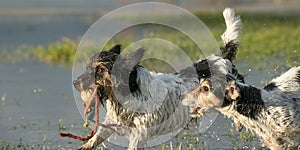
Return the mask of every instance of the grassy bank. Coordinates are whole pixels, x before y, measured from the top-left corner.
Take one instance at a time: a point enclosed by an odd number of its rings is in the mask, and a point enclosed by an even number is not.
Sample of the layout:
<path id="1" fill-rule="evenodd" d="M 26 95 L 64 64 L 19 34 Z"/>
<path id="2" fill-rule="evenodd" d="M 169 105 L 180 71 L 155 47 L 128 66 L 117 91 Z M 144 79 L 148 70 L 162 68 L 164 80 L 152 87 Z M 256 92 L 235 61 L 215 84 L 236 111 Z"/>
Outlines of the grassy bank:
<path id="1" fill-rule="evenodd" d="M 46 64 L 61 65 L 69 66 L 72 64 L 75 54 L 78 43 L 79 40 L 74 40 L 67 38 L 62 38 L 62 39 L 56 42 L 48 44 L 49 45 L 39 45 L 23 46 L 16 48 L 16 50 L 9 52 L 5 51 L 0 54 L 2 62 L 3 61 L 8 60 L 13 62 L 28 61 L 36 60 Z"/>
<path id="2" fill-rule="evenodd" d="M 243 22 L 242 42 L 237 57 L 237 61 L 242 61 L 255 63 L 268 61 L 275 62 L 279 60 L 285 60 L 281 65 L 288 67 L 296 64 L 299 65 L 300 60 L 300 16 L 287 16 L 259 14 L 239 13 Z M 22 46 L 11 52 L 12 51 L 7 52 L 5 51 L 0 54 L 2 60 L 20 61 L 33 60 L 37 60 L 44 63 L 51 64 L 57 64 L 69 66 L 72 64 L 79 40 L 74 40 L 67 38 L 63 38 L 59 41 L 45 45 Z M 155 32 L 154 35 L 145 35 L 145 37 L 157 37 L 171 41 L 178 45 L 188 53 L 192 57 L 200 56 L 200 52 L 196 47 L 194 43 L 185 36 L 179 33 L 176 35 L 170 35 L 165 31 Z M 197 15 L 210 29 L 220 44 L 222 44 L 220 37 L 226 27 L 221 13 L 208 13 L 207 14 L 199 13 Z M 130 44 L 134 40 L 129 38 L 125 41 L 121 41 L 125 47 Z M 108 44 L 112 46 L 112 43 Z"/>

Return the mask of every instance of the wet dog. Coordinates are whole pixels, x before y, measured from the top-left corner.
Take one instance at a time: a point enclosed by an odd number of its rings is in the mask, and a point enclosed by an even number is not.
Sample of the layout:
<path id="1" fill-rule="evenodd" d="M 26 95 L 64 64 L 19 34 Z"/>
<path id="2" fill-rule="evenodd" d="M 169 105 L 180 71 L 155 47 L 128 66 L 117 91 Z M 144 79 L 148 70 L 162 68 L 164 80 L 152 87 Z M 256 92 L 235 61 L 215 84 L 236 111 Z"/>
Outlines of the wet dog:
<path id="1" fill-rule="evenodd" d="M 108 51 L 103 51 L 98 53 L 92 57 L 86 67 L 86 71 L 73 81 L 74 86 L 80 93 L 81 97 L 85 103 L 85 115 L 89 113 L 90 104 L 95 101 L 99 101 L 106 106 L 107 111 L 105 120 L 102 124 L 116 124 L 128 127 L 126 134 L 129 140 L 128 149 L 142 148 L 148 140 L 164 134 L 171 133 L 184 127 L 192 118 L 189 113 L 189 108 L 182 105 L 180 97 L 183 93 L 191 90 L 199 84 L 199 77 L 203 78 L 210 75 L 209 66 L 208 61 L 202 61 L 182 70 L 175 74 L 164 74 L 151 72 L 139 64 L 143 56 L 144 50 L 140 49 L 134 52 L 124 56 L 120 56 L 121 49 L 120 45 L 116 45 Z M 222 57 L 213 56 L 218 58 L 225 59 L 229 62 L 234 58 L 239 42 L 239 35 L 241 27 L 241 19 L 235 15 L 232 9 L 225 9 L 224 16 L 227 28 L 222 37 L 224 45 L 221 49 Z M 86 144 L 82 145 L 79 149 L 92 149 L 110 137 L 115 132 L 110 128 L 101 127 L 97 132 Z M 236 69 L 232 67 L 230 72 L 234 72 L 239 76 Z M 218 59 L 214 63 L 221 64 Z"/>
<path id="2" fill-rule="evenodd" d="M 255 132 L 270 149 L 300 149 L 300 88 L 300 67 L 295 67 L 291 69 L 277 78 L 272 80 L 265 88 L 261 89 L 254 86 L 248 85 L 239 81 L 236 75 L 232 74 L 230 61 L 223 60 L 222 58 L 219 58 L 221 64 L 215 65 L 215 70 L 217 73 L 213 76 L 202 78 L 198 86 L 194 90 L 190 91 L 183 96 L 183 104 L 190 106 L 193 115 L 201 116 L 211 108 L 218 110 L 222 114 L 231 118 L 236 122 L 240 123 L 245 127 Z"/>
<path id="3" fill-rule="evenodd" d="M 95 90 L 99 91 L 98 98 L 96 99 L 106 104 L 106 108 L 107 112 L 105 120 L 103 124 L 118 124 L 128 127 L 126 131 L 129 141 L 128 149 L 142 148 L 147 140 L 159 135 L 163 135 L 180 129 L 186 125 L 190 120 L 188 108 L 180 104 L 179 95 L 197 85 L 198 81 L 197 76 L 189 76 L 193 68 L 188 68 L 177 74 L 157 74 L 149 71 L 138 64 L 143 55 L 143 49 L 139 49 L 137 52 L 132 53 L 130 57 L 120 58 L 120 62 L 115 58 L 109 59 L 109 62 L 101 61 L 101 64 L 97 59 L 96 63 L 102 65 L 97 65 L 92 70 L 97 71 L 95 81 L 90 84 L 86 89 L 83 88 L 85 83 L 79 81 L 85 78 L 86 74 L 81 75 L 76 81 L 74 85 L 78 91 L 83 92 L 81 95 L 90 95 L 82 98 L 90 97 Z M 112 135 L 115 132 L 109 128 L 105 128 L 101 127 L 98 131 L 94 137 L 93 137 L 84 145 L 79 149 L 90 149 L 94 148 Z M 115 55 L 115 49 L 119 49 L 118 45 L 106 53 Z M 116 73 L 113 68 L 109 68 L 113 66 L 117 68 Z M 111 62 L 113 59 L 113 65 Z"/>

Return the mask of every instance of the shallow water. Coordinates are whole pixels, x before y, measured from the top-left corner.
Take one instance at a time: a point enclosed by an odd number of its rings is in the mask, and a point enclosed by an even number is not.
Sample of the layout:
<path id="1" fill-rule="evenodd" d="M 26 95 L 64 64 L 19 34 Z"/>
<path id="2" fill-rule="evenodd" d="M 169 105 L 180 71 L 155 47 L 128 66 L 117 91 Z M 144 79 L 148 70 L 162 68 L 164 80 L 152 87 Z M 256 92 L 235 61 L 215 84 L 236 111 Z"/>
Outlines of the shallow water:
<path id="1" fill-rule="evenodd" d="M 14 49 L 22 45 L 33 45 L 48 44 L 55 41 L 59 40 L 63 37 L 68 37 L 74 39 L 82 36 L 88 28 L 89 28 L 90 24 L 84 22 L 84 17 L 81 15 L 37 15 L 39 14 L 19 16 L 13 15 L 0 15 L 1 20 L 0 23 L 0 52 L 4 50 L 9 51 L 16 50 Z"/>
<path id="2" fill-rule="evenodd" d="M 62 149 L 60 148 L 73 149 L 82 144 L 82 142 L 67 138 L 62 138 L 58 136 L 59 128 L 67 127 L 63 132 L 71 132 L 80 135 L 87 135 L 86 130 L 82 126 L 83 120 L 80 115 L 73 96 L 71 80 L 71 70 L 61 67 L 54 67 L 38 63 L 19 63 L 17 64 L 5 63 L 0 64 L 0 94 L 1 98 L 0 111 L 0 148 L 4 147 L 5 145 L 16 146 L 29 148 Z M 206 132 L 199 135 L 199 140 L 203 144 L 199 144 L 199 148 L 209 148 L 213 149 L 222 148 L 240 148 L 259 147 L 258 140 L 254 139 L 246 142 L 239 141 L 239 134 L 235 130 L 230 119 L 225 118 L 220 114 L 212 127 Z M 255 81 L 268 76 L 262 72 L 252 71 L 248 79 L 250 83 L 256 84 Z M 106 143 L 108 149 L 119 149 L 120 147 Z M 185 131 L 193 135 L 197 130 L 195 128 L 189 131 Z M 154 148 L 160 149 L 162 147 L 158 146 Z M 237 135 L 233 137 L 232 132 Z M 165 144 L 169 145 L 169 141 Z M 176 139 L 171 140 L 176 142 Z"/>
<path id="3" fill-rule="evenodd" d="M 73 98 L 71 82 L 71 71 L 64 68 L 52 67 L 42 64 L 35 63 L 15 64 L 0 64 L 0 92 L 1 96 L 0 115 L 0 139 L 6 143 L 12 143 L 12 145 L 20 144 L 20 139 L 25 144 L 45 146 L 56 149 L 59 145 L 66 148 L 70 147 L 74 148 L 78 143 L 72 140 L 58 137 L 58 121 L 60 117 L 68 129 L 73 123 L 74 128 L 81 127 L 82 118 L 80 116 Z M 1 144 L 5 144 L 2 141 Z"/>

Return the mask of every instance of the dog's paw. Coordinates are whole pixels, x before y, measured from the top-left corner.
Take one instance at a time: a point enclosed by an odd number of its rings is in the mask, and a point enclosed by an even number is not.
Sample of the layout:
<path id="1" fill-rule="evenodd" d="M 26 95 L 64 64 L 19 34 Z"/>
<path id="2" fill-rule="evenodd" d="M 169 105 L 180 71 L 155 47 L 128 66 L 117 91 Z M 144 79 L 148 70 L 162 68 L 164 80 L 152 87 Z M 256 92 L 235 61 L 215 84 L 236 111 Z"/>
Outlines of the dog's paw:
<path id="1" fill-rule="evenodd" d="M 100 140 L 98 140 L 100 137 L 96 135 L 94 135 L 88 142 L 78 148 L 78 150 L 92 150 L 96 149 L 97 145 L 101 143 L 97 142 Z"/>

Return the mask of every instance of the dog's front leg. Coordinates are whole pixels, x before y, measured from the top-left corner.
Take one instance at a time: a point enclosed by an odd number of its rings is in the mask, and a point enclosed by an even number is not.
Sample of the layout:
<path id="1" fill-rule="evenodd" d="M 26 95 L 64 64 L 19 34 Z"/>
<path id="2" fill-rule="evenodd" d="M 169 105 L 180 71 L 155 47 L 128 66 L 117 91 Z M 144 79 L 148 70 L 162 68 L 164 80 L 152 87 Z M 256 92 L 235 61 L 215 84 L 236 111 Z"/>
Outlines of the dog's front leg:
<path id="1" fill-rule="evenodd" d="M 147 131 L 146 129 L 140 128 L 132 128 L 130 131 L 129 137 L 129 141 L 128 150 L 143 150 L 146 143 Z"/>
<path id="2" fill-rule="evenodd" d="M 101 127 L 100 125 L 100 127 L 94 136 L 86 143 L 77 149 L 82 150 L 91 150 L 96 149 L 97 146 L 109 138 L 114 132 L 115 131 L 109 128 Z M 110 118 L 106 118 L 106 120 L 102 123 L 105 124 L 114 124 L 115 122 L 114 120 Z"/>
<path id="3" fill-rule="evenodd" d="M 234 123 L 235 127 L 238 132 L 241 132 L 243 128 L 243 126 L 238 120 L 234 119 Z"/>

